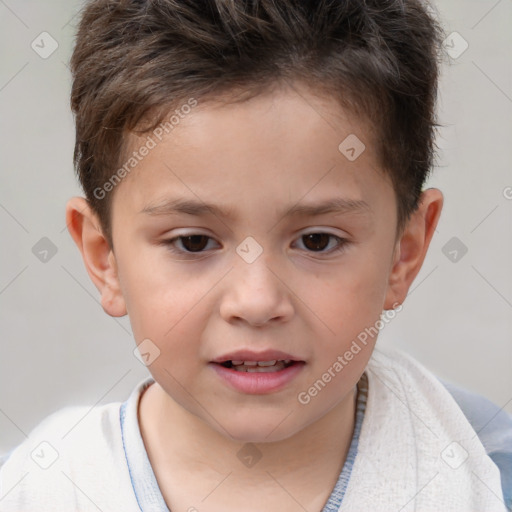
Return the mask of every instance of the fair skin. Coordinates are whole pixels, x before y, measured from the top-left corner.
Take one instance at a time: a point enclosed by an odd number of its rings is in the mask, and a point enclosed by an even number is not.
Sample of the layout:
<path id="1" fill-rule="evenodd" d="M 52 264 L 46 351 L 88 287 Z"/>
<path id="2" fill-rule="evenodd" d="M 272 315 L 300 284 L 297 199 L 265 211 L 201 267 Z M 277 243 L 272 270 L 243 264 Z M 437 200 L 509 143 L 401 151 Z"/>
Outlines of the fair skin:
<path id="1" fill-rule="evenodd" d="M 366 328 L 375 324 L 383 310 L 401 305 L 422 264 L 442 209 L 443 197 L 437 188 L 423 191 L 420 206 L 396 240 L 396 201 L 390 179 L 380 171 L 373 138 L 363 122 L 344 111 L 332 98 L 316 96 L 307 87 L 275 90 L 240 104 L 200 104 L 158 144 L 116 188 L 112 205 L 113 250 L 108 246 L 98 220 L 82 197 L 69 200 L 66 214 L 70 232 L 81 252 L 89 275 L 100 292 L 103 309 L 111 316 L 129 316 L 137 345 L 149 338 L 161 352 L 148 368 L 156 382 L 142 396 L 138 412 L 141 433 L 158 482 L 170 510 L 229 511 L 320 511 L 327 501 L 345 461 L 354 425 L 355 387 L 371 355 L 376 339 L 372 339 L 309 404 L 299 403 L 298 393 L 308 390 Z M 302 361 L 300 371 L 280 390 L 264 393 L 246 393 L 229 386 L 214 370 L 212 360 L 242 347 L 256 352 L 271 349 L 283 351 Z M 232 217 L 144 212 L 147 208 L 178 197 L 220 206 L 232 210 Z M 367 202 L 368 208 L 318 215 L 282 215 L 288 207 L 327 201 L 335 197 Z M 337 147 L 352 132 L 366 144 L 366 150 L 354 161 L 349 161 Z M 250 264 L 235 250 L 250 236 L 264 251 Z M 236 454 L 247 442 L 254 444 L 262 457 L 253 467 L 245 467 Z M 183 238 L 166 245 L 165 240 L 203 234 L 192 243 Z M 304 236 L 314 233 L 332 234 L 311 240 Z M 348 240 L 339 252 L 336 236 Z M 146 139 L 133 139 L 134 149 Z"/>

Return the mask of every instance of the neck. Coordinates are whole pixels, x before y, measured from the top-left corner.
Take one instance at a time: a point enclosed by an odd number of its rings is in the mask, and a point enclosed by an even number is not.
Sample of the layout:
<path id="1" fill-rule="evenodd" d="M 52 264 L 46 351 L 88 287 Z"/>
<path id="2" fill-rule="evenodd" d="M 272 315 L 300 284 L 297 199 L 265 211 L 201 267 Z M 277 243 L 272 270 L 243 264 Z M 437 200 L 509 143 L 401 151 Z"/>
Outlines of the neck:
<path id="1" fill-rule="evenodd" d="M 141 398 L 139 406 L 139 422 L 143 439 L 153 468 L 169 474 L 173 474 L 173 468 L 180 468 L 180 472 L 217 480 L 236 469 L 238 475 L 243 482 L 243 474 L 240 470 L 240 461 L 251 467 L 246 476 L 252 487 L 257 483 L 269 482 L 269 474 L 278 481 L 284 479 L 302 484 L 307 478 L 307 485 L 312 486 L 317 482 L 320 487 L 332 489 L 342 469 L 350 444 L 354 427 L 356 394 L 355 390 L 321 418 L 300 431 L 285 439 L 273 442 L 248 444 L 230 439 L 212 428 L 201 419 L 187 411 L 168 396 L 156 381 L 146 391 Z"/>

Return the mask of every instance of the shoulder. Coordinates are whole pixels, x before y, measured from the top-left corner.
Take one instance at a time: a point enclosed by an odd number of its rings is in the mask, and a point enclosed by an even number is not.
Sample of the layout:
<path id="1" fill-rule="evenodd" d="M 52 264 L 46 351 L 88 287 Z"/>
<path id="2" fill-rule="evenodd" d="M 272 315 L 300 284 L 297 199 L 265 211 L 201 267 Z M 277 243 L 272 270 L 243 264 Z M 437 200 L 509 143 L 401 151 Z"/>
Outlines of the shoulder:
<path id="1" fill-rule="evenodd" d="M 84 446 L 78 441 L 87 441 L 89 447 L 116 435 L 118 428 L 120 403 L 110 403 L 99 407 L 73 406 L 63 408 L 47 416 L 31 430 L 28 436 L 22 443 L 0 458 L 2 465 L 13 462 L 22 455 L 31 454 L 44 440 L 48 444 L 53 444 L 55 448 L 62 447 L 68 454 L 70 449 L 79 450 Z"/>
<path id="2" fill-rule="evenodd" d="M 102 489 L 109 488 L 109 492 L 118 497 L 117 490 L 126 496 L 126 485 L 130 483 L 128 471 L 124 458 L 119 416 L 120 401 L 96 407 L 76 406 L 63 408 L 48 416 L 36 426 L 22 443 L 0 458 L 0 502 L 3 511 L 46 509 L 44 510 L 95 510 L 108 502 Z"/>
<path id="3" fill-rule="evenodd" d="M 463 428 L 461 420 L 467 425 L 466 435 L 478 441 L 482 451 L 486 453 L 498 471 L 497 475 L 500 480 L 506 504 L 512 511 L 512 416 L 491 401 L 482 396 L 441 380 L 418 361 L 404 351 L 387 348 L 375 350 L 374 351 L 367 367 L 379 377 L 374 381 L 378 388 L 381 381 L 386 381 L 382 388 L 389 388 L 392 394 L 404 389 L 420 402 L 424 399 L 429 406 L 432 420 L 437 421 L 441 429 L 450 425 L 457 430 Z"/>
<path id="4" fill-rule="evenodd" d="M 512 416 L 500 407 L 483 396 L 460 387 L 441 379 L 438 379 L 453 397 L 481 439 L 485 440 L 491 451 L 496 451 L 505 448 L 512 452 Z"/>
<path id="5" fill-rule="evenodd" d="M 491 401 L 480 395 L 439 379 L 444 386 L 454 399 L 475 431 L 489 456 L 500 470 L 501 480 L 507 506 L 512 510 L 512 416 Z"/>

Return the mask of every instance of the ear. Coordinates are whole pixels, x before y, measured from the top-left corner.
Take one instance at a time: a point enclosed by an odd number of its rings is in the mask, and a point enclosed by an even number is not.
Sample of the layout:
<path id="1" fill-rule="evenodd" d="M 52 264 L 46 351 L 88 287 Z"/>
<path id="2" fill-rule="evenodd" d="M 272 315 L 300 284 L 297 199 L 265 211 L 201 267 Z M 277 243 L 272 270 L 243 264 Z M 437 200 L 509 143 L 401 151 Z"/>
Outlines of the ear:
<path id="1" fill-rule="evenodd" d="M 395 248 L 394 257 L 388 283 L 388 287 L 384 305 L 385 310 L 394 309 L 397 305 L 403 303 L 411 285 L 421 268 L 431 240 L 439 220 L 443 204 L 443 196 L 440 190 L 432 188 L 422 192 L 418 208 L 411 216 Z"/>
<path id="2" fill-rule="evenodd" d="M 91 208 L 85 198 L 79 197 L 72 197 L 66 205 L 66 221 L 69 232 L 81 253 L 87 271 L 91 279 L 101 294 L 101 304 L 105 312 L 111 316 L 116 317 L 125 316 L 127 312 L 118 277 L 115 255 L 101 229 L 98 216 Z"/>

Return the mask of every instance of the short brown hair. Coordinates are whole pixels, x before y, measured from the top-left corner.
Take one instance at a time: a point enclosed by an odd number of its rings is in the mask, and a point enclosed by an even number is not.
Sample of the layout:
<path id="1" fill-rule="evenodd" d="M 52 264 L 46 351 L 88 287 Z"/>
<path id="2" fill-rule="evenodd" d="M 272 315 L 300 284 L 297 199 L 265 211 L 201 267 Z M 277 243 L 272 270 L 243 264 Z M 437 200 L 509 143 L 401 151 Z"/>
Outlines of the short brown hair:
<path id="1" fill-rule="evenodd" d="M 444 35 L 428 4 L 418 0 L 89 0 L 82 8 L 71 64 L 72 76 L 71 106 L 76 122 L 74 165 L 88 202 L 99 217 L 103 230 L 112 248 L 110 213 L 112 193 L 100 198 L 96 191 L 103 187 L 126 158 L 128 133 L 143 134 L 155 129 L 169 112 L 190 99 L 208 100 L 237 89 L 247 93 L 232 101 L 242 101 L 285 81 L 300 81 L 335 97 L 342 106 L 363 117 L 375 128 L 378 154 L 382 168 L 391 178 L 397 200 L 397 231 L 401 231 L 410 215 L 417 207 L 422 188 L 433 165 L 435 154 L 436 105 L 440 57 Z"/>

